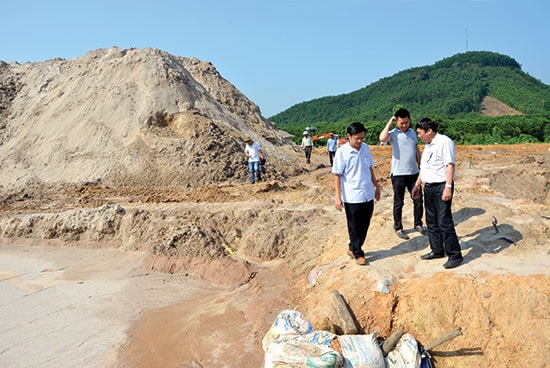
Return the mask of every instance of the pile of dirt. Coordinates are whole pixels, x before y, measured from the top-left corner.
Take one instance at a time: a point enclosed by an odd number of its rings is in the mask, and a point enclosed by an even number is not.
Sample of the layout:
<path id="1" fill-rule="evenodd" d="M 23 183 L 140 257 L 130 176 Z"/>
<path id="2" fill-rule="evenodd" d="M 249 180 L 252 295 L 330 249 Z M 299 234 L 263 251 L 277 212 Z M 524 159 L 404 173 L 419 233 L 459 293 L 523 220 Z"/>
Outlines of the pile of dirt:
<path id="1" fill-rule="evenodd" d="M 383 339 L 400 325 L 424 344 L 459 326 L 464 334 L 434 351 L 440 368 L 521 366 L 527 359 L 533 366 L 544 367 L 550 364 L 544 352 L 550 340 L 549 326 L 550 144 L 535 145 L 458 147 L 457 179 L 453 207 L 456 226 L 466 262 L 454 270 L 443 270 L 443 260 L 419 261 L 419 256 L 428 250 L 427 237 L 412 231 L 412 201 L 405 201 L 404 226 L 411 239 L 403 242 L 392 229 L 392 191 L 389 179 L 391 147 L 371 146 L 383 192 L 374 214 L 364 250 L 370 265 L 360 268 L 345 255 L 348 239 L 344 214 L 335 211 L 333 181 L 325 150 L 316 149 L 309 165 L 294 144 L 286 143 L 274 126 L 261 117 L 259 109 L 219 75 L 211 64 L 188 58 L 175 57 L 158 50 L 113 49 L 92 51 L 82 58 L 67 61 L 58 59 L 36 64 L 0 64 L 2 125 L 0 131 L 0 243 L 95 248 L 111 248 L 144 254 L 142 266 L 145 270 L 198 275 L 216 285 L 202 296 L 145 312 L 128 333 L 128 341 L 118 349 L 119 367 L 201 366 L 206 367 L 260 367 L 264 359 L 260 341 L 281 309 L 297 308 L 318 328 L 339 330 L 341 323 L 330 301 L 330 292 L 339 290 L 351 307 L 361 332 L 378 331 Z M 244 134 L 261 142 L 268 156 L 264 183 L 250 184 L 242 155 Z"/>
<path id="2" fill-rule="evenodd" d="M 56 59 L 38 63 L 0 63 L 0 114 L 2 121 L 0 128 L 0 185 L 6 189 L 20 189 L 32 184 L 55 185 L 94 183 L 105 186 L 154 187 L 183 186 L 192 187 L 213 183 L 240 182 L 248 176 L 243 153 L 243 137 L 250 136 L 259 142 L 269 158 L 270 170 L 267 179 L 281 179 L 301 171 L 295 164 L 293 145 L 285 141 L 274 125 L 261 116 L 260 109 L 220 75 L 211 63 L 171 55 L 156 49 L 121 49 L 114 47 L 108 50 L 95 50 L 82 57 L 70 60 Z"/>

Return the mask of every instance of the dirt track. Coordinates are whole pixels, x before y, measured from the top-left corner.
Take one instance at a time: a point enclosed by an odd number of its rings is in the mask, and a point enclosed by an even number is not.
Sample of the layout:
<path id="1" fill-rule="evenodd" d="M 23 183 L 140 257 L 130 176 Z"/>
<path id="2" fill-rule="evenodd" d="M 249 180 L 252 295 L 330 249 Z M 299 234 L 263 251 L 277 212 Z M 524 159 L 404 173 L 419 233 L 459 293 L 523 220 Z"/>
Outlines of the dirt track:
<path id="1" fill-rule="evenodd" d="M 319 328 L 338 328 L 339 322 L 328 296 L 335 288 L 344 295 L 365 334 L 377 330 L 383 338 L 399 325 L 425 344 L 455 327 L 462 327 L 464 335 L 436 349 L 437 367 L 489 367 L 522 366 L 527 359 L 532 367 L 547 367 L 550 363 L 543 352 L 550 343 L 549 234 L 550 205 L 549 188 L 550 144 L 508 146 L 459 147 L 457 187 L 453 207 L 457 231 L 464 247 L 465 264 L 454 270 L 444 270 L 439 260 L 424 262 L 417 258 L 427 250 L 427 238 L 411 232 L 411 240 L 403 242 L 393 234 L 391 222 L 391 188 L 388 181 L 390 154 L 389 147 L 371 147 L 377 163 L 377 174 L 383 186 L 383 198 L 378 202 L 365 249 L 370 265 L 361 269 L 344 256 L 347 240 L 344 216 L 333 208 L 333 180 L 322 149 L 318 150 L 311 165 L 303 165 L 307 173 L 286 182 L 270 181 L 254 185 L 247 184 L 155 191 L 93 187 L 66 188 L 63 193 L 38 192 L 24 197 L 4 199 L 1 214 L 4 219 L 101 206 L 106 203 L 118 203 L 133 219 L 131 223 L 122 222 L 119 232 L 108 242 L 95 243 L 89 239 L 70 241 L 59 239 L 25 239 L 25 243 L 88 247 L 116 247 L 127 252 L 144 251 L 150 255 L 142 259 L 143 269 L 178 274 L 190 271 L 221 287 L 200 297 L 145 312 L 128 333 L 128 342 L 119 348 L 119 367 L 260 367 L 263 358 L 260 341 L 279 311 L 288 308 L 297 308 Z M 224 245 L 205 250 L 203 232 L 211 242 L 222 241 Z M 311 271 L 319 277 L 313 287 L 306 277 Z M 380 282 L 388 282 L 390 293 L 379 292 Z M 167 236 L 170 232 L 190 234 L 186 239 Z M 493 216 L 498 219 L 498 234 L 491 224 Z M 3 241 L 16 244 L 22 238 L 10 237 Z M 413 213 L 408 201 L 403 214 Z M 413 226 L 406 217 L 404 223 L 408 230 Z M 130 242 L 129 233 L 139 239 Z"/>

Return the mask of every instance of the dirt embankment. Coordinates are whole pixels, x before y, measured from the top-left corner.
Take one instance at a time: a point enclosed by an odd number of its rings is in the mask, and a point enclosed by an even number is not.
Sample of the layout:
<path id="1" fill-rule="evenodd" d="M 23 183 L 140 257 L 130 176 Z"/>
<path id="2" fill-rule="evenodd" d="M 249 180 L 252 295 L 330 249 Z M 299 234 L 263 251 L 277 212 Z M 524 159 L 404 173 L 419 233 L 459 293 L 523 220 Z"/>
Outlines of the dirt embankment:
<path id="1" fill-rule="evenodd" d="M 130 331 L 128 341 L 120 351 L 120 367 L 198 366 L 260 367 L 263 359 L 261 339 L 278 313 L 285 308 L 297 308 L 320 329 L 340 329 L 339 319 L 330 302 L 330 291 L 340 290 L 352 309 L 362 332 L 378 331 L 385 338 L 399 325 L 426 344 L 455 327 L 462 327 L 464 335 L 434 350 L 439 367 L 497 367 L 522 365 L 527 358 L 532 366 L 544 367 L 550 364 L 543 352 L 549 341 L 549 296 L 550 144 L 535 145 L 459 147 L 457 185 L 453 204 L 456 227 L 464 250 L 465 263 L 455 270 L 444 270 L 438 261 L 420 261 L 418 257 L 428 249 L 427 238 L 412 231 L 410 200 L 404 210 L 404 224 L 412 239 L 403 242 L 392 231 L 391 188 L 388 178 L 390 159 L 390 147 L 371 147 L 377 163 L 376 172 L 383 187 L 383 197 L 377 204 L 365 248 L 370 266 L 358 267 L 346 257 L 347 237 L 344 216 L 333 208 L 333 179 L 322 149 L 316 151 L 311 165 L 302 164 L 306 173 L 283 181 L 146 191 L 138 188 L 108 188 L 95 185 L 69 186 L 59 192 L 50 192 L 44 187 L 31 188 L 3 198 L 0 216 L 0 228 L 4 241 L 58 244 L 89 247 L 115 247 L 128 251 L 145 251 L 150 254 L 143 259 L 143 268 L 171 273 L 194 273 L 220 286 L 214 293 L 145 313 Z M 308 274 L 316 277 L 315 286 L 308 281 Z M 385 283 L 390 293 L 380 292 Z"/>

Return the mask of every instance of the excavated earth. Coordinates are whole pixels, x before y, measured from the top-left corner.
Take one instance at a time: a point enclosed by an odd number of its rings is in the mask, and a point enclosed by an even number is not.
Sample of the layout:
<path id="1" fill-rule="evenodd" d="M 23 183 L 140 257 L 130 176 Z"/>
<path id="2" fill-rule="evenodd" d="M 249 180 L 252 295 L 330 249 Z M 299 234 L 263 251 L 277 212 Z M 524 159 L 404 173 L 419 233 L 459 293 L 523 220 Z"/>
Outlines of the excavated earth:
<path id="1" fill-rule="evenodd" d="M 458 147 L 456 189 L 453 203 L 454 219 L 466 262 L 456 269 L 444 270 L 444 260 L 420 261 L 419 256 L 429 250 L 427 237 L 412 231 L 412 201 L 405 201 L 404 224 L 411 240 L 400 240 L 392 230 L 392 192 L 389 177 L 391 147 L 371 146 L 382 187 L 364 249 L 370 265 L 359 267 L 345 255 L 347 240 L 345 216 L 334 208 L 333 178 L 323 147 L 316 149 L 309 165 L 296 145 L 286 141 L 275 125 L 262 118 L 259 108 L 219 75 L 211 64 L 150 49 L 113 49 L 92 51 L 81 58 L 20 65 L 0 64 L 0 276 L 1 314 L 0 365 L 13 367 L 42 366 L 128 367 L 263 367 L 262 339 L 281 310 L 297 309 L 317 328 L 342 333 L 343 327 L 329 295 L 337 289 L 348 303 L 362 334 L 376 331 L 383 340 L 400 326 L 425 345 L 459 326 L 463 334 L 433 349 L 437 367 L 549 367 L 550 325 L 550 144 L 500 145 Z M 248 134 L 260 143 L 268 156 L 263 183 L 249 184 L 241 141 Z"/>
<path id="2" fill-rule="evenodd" d="M 260 367 L 263 363 L 261 339 L 282 309 L 298 309 L 319 329 L 341 332 L 341 323 L 329 297 L 332 290 L 338 290 L 347 300 L 363 333 L 377 331 L 382 339 L 400 326 L 425 344 L 460 326 L 464 334 L 433 350 L 438 367 L 503 367 L 525 365 L 547 367 L 548 361 L 550 293 L 549 232 L 550 210 L 549 186 L 550 144 L 532 145 L 459 147 L 457 189 L 453 205 L 456 227 L 464 249 L 465 264 L 454 270 L 443 270 L 443 260 L 421 261 L 418 257 L 428 250 L 427 237 L 410 231 L 411 240 L 403 241 L 392 233 L 391 187 L 388 181 L 390 148 L 372 147 L 377 164 L 376 173 L 383 185 L 383 197 L 377 204 L 365 248 L 370 265 L 360 268 L 345 256 L 347 240 L 344 215 L 333 209 L 333 177 L 320 148 L 305 173 L 283 182 L 273 180 L 258 184 L 212 185 L 193 190 L 185 188 L 151 191 L 131 188 L 119 189 L 85 186 L 48 194 L 38 188 L 26 190 L 24 195 L 4 201 L 0 218 L 4 244 L 32 249 L 46 247 L 115 249 L 137 256 L 137 270 L 204 281 L 192 295 L 176 294 L 167 299 L 160 290 L 156 307 L 146 306 L 128 322 L 126 339 L 111 348 L 119 352 L 110 360 L 113 367 Z M 86 229 L 71 229 L 71 221 L 93 224 Z M 409 217 L 405 217 L 406 230 L 413 228 Z M 408 202 L 404 214 L 413 213 Z"/>

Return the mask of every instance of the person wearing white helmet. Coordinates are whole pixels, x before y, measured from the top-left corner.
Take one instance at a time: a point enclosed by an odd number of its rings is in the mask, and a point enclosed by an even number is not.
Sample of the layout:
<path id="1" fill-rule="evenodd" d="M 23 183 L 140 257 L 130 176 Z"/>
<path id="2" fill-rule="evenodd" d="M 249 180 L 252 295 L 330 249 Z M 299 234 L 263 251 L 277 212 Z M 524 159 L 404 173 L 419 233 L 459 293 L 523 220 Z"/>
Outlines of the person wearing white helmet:
<path id="1" fill-rule="evenodd" d="M 301 146 L 305 153 L 306 161 L 309 165 L 310 162 L 313 143 L 312 139 L 309 135 L 307 131 L 304 131 Z"/>

